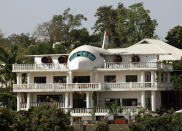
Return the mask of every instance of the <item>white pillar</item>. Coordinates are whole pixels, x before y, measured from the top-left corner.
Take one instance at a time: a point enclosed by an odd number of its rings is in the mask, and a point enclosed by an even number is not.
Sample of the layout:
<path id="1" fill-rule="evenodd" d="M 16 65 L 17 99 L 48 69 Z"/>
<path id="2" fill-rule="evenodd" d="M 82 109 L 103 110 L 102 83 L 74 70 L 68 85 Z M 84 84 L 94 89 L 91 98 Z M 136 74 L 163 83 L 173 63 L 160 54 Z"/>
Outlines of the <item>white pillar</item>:
<path id="1" fill-rule="evenodd" d="M 21 109 L 20 104 L 21 100 L 21 96 L 20 93 L 17 93 L 17 111 L 20 111 Z"/>
<path id="2" fill-rule="evenodd" d="M 141 94 L 141 104 L 143 108 L 146 108 L 145 97 L 145 91 L 142 91 Z"/>
<path id="3" fill-rule="evenodd" d="M 99 81 L 98 72 L 96 72 L 95 75 L 95 82 L 97 83 Z"/>
<path id="4" fill-rule="evenodd" d="M 72 71 L 69 71 L 67 77 L 67 83 L 72 83 Z"/>
<path id="5" fill-rule="evenodd" d="M 71 91 L 70 96 L 70 108 L 73 108 L 73 93 Z"/>
<path id="6" fill-rule="evenodd" d="M 93 92 L 90 92 L 90 108 L 93 108 L 94 106 L 93 96 Z"/>
<path id="7" fill-rule="evenodd" d="M 88 92 L 86 92 L 86 108 L 90 108 L 90 93 Z"/>
<path id="8" fill-rule="evenodd" d="M 66 108 L 70 107 L 67 105 L 69 105 L 69 101 L 67 100 L 69 100 L 68 96 L 69 98 L 69 93 L 67 92 L 65 92 L 65 108 Z"/>
<path id="9" fill-rule="evenodd" d="M 154 111 L 155 113 L 156 109 L 156 91 L 151 91 L 151 107 L 152 111 Z"/>
<path id="10" fill-rule="evenodd" d="M 94 71 L 91 70 L 90 73 L 90 83 L 93 83 L 94 81 L 94 76 L 93 78 Z"/>
<path id="11" fill-rule="evenodd" d="M 30 73 L 27 73 L 27 84 L 30 84 Z"/>
<path id="12" fill-rule="evenodd" d="M 145 72 L 143 70 L 141 73 L 141 82 L 144 83 L 145 81 Z"/>
<path id="13" fill-rule="evenodd" d="M 151 83 L 154 83 L 155 81 L 155 72 L 153 71 L 151 71 Z"/>
<path id="14" fill-rule="evenodd" d="M 17 73 L 17 84 L 20 84 L 20 73 Z"/>
<path id="15" fill-rule="evenodd" d="M 27 93 L 27 111 L 30 107 L 31 97 L 31 94 L 29 93 Z"/>

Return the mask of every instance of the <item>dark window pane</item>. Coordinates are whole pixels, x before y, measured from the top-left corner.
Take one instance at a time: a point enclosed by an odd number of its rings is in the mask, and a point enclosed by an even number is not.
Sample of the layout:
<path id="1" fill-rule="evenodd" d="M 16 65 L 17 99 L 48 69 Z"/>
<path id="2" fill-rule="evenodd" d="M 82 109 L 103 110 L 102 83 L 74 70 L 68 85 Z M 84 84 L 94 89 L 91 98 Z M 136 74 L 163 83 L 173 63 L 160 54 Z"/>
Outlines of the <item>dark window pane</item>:
<path id="1" fill-rule="evenodd" d="M 137 106 L 137 99 L 122 99 L 122 106 Z"/>
<path id="2" fill-rule="evenodd" d="M 34 77 L 34 83 L 46 83 L 46 77 Z"/>
<path id="3" fill-rule="evenodd" d="M 116 76 L 114 75 L 106 75 L 108 76 L 104 76 L 104 81 L 107 82 L 116 82 Z"/>
<path id="4" fill-rule="evenodd" d="M 120 99 L 118 98 L 109 98 L 105 99 L 105 106 L 111 106 L 113 104 L 117 104 L 115 105 L 120 106 Z"/>
<path id="5" fill-rule="evenodd" d="M 53 78 L 53 82 L 56 83 L 66 83 L 66 76 L 54 76 Z"/>
<path id="6" fill-rule="evenodd" d="M 38 95 L 37 98 L 37 102 L 61 102 L 62 104 L 63 100 L 63 95 Z"/>
<path id="7" fill-rule="evenodd" d="M 137 82 L 137 75 L 126 75 L 126 82 Z"/>

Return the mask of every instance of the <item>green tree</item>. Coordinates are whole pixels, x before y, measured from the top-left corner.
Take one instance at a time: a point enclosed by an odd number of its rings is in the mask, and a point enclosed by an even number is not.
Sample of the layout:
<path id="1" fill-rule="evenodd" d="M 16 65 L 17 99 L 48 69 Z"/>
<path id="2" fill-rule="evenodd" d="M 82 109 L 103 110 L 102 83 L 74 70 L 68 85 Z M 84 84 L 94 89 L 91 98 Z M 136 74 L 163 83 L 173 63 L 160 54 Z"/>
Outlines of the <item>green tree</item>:
<path id="1" fill-rule="evenodd" d="M 176 26 L 170 30 L 165 38 L 167 41 L 167 43 L 171 45 L 180 49 L 182 49 L 182 26 Z"/>
<path id="2" fill-rule="evenodd" d="M 63 113 L 61 109 L 58 109 L 54 106 L 43 105 L 37 108 L 32 108 L 27 111 L 23 111 L 19 112 L 20 115 L 15 124 L 15 129 L 19 130 L 36 131 L 65 131 L 69 129 L 69 123 L 70 125 L 69 117 L 65 114 Z"/>
<path id="3" fill-rule="evenodd" d="M 149 14 L 151 12 L 148 10 L 144 9 L 143 4 L 144 3 L 137 3 L 126 8 L 122 3 L 119 3 L 117 8 L 113 10 L 112 6 L 105 6 L 98 8 L 96 14 L 94 15 L 98 18 L 97 19 L 93 28 L 95 32 L 101 34 L 99 35 L 103 35 L 103 34 L 106 29 L 109 33 L 109 39 L 110 47 L 118 47 L 130 45 L 135 43 L 145 38 L 156 38 L 155 31 L 157 24 L 156 19 L 152 20 Z"/>
<path id="4" fill-rule="evenodd" d="M 69 36 L 70 32 L 71 31 L 76 28 L 80 26 L 81 26 L 81 22 L 87 19 L 81 14 L 73 15 L 68 12 L 70 12 L 70 8 L 69 8 L 65 10 L 63 14 L 58 15 L 54 15 L 52 19 L 49 21 L 39 25 L 36 30 L 34 34 L 40 38 L 46 40 L 48 40 L 51 45 L 56 42 L 60 42 L 66 47 L 70 47 L 71 43 L 70 42 Z"/>
<path id="5" fill-rule="evenodd" d="M 13 84 L 16 80 L 16 75 L 13 71 L 12 73 L 12 64 L 16 63 L 20 63 L 21 61 L 21 59 L 17 59 L 17 57 L 18 47 L 16 46 L 12 46 L 10 50 L 11 51 L 6 51 L 5 49 L 0 47 L 0 62 L 2 62 L 0 72 L 1 76 L 0 76 L 2 81 L 2 79 L 7 80 L 5 81 L 9 84 L 7 84 L 9 87 L 11 91 L 12 89 Z"/>
<path id="6" fill-rule="evenodd" d="M 29 35 L 31 34 L 27 33 L 25 34 L 23 33 L 19 34 L 13 34 L 8 37 L 8 41 L 9 40 L 11 44 L 17 45 L 21 45 L 26 48 L 32 45 L 35 45 L 37 43 L 37 39 L 34 37 Z"/>

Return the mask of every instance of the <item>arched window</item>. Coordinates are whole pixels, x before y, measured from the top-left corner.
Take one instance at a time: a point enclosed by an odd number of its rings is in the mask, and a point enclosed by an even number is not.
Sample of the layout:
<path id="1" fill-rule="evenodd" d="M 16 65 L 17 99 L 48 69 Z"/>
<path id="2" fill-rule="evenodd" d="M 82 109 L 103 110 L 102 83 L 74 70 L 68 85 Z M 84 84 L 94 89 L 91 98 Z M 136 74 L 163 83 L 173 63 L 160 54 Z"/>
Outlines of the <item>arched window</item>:
<path id="1" fill-rule="evenodd" d="M 67 63 L 67 61 L 68 57 L 66 56 L 61 56 L 58 58 L 58 62 L 61 63 Z"/>
<path id="2" fill-rule="evenodd" d="M 48 63 L 52 63 L 52 58 L 49 56 L 45 57 L 42 57 L 41 61 L 43 61 L 41 62 L 47 64 Z"/>
<path id="3" fill-rule="evenodd" d="M 132 57 L 132 62 L 139 62 L 140 60 L 139 56 L 135 55 L 133 56 Z"/>
<path id="4" fill-rule="evenodd" d="M 119 55 L 115 55 L 114 58 L 114 62 L 122 62 L 122 57 Z"/>

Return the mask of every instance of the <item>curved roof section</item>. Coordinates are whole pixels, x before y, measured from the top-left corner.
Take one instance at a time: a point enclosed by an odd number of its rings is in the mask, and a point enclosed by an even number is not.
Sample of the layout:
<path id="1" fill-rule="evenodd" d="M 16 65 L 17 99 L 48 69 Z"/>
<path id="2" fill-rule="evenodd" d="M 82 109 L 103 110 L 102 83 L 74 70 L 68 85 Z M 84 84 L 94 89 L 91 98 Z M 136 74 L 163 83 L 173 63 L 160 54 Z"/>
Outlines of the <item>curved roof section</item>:
<path id="1" fill-rule="evenodd" d="M 145 39 L 127 48 L 114 49 L 110 49 L 108 50 L 112 53 L 129 54 L 154 54 L 159 55 L 159 60 L 180 60 L 182 56 L 182 50 L 181 50 L 166 43 L 162 41 L 153 39 Z"/>

